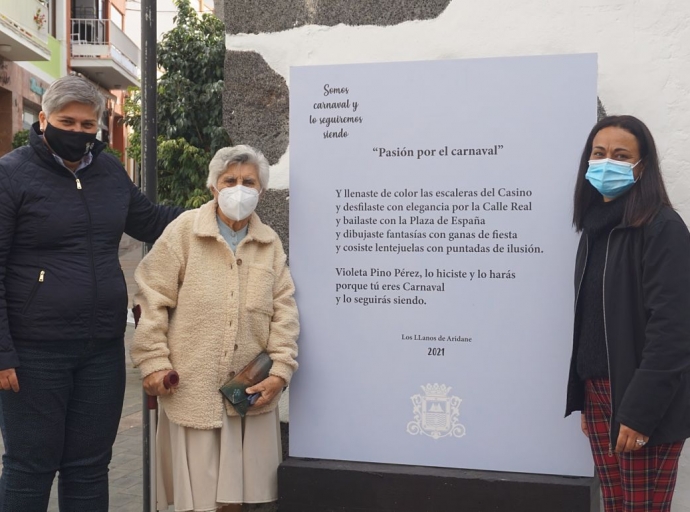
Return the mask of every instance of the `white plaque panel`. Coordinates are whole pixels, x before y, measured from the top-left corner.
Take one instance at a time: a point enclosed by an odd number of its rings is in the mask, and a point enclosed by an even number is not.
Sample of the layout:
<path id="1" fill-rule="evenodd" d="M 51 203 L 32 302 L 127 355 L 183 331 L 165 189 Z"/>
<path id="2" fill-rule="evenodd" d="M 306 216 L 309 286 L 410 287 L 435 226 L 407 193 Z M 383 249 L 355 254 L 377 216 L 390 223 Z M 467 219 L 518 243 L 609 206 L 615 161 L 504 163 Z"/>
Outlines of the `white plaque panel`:
<path id="1" fill-rule="evenodd" d="M 572 196 L 579 159 L 587 134 L 596 121 L 596 55 L 552 56 L 306 67 L 291 69 L 290 259 L 301 317 L 300 368 L 291 386 L 291 456 L 562 475 L 592 475 L 592 463 L 587 442 L 579 428 L 579 414 L 563 419 L 573 323 L 573 267 L 577 238 L 571 226 Z"/>

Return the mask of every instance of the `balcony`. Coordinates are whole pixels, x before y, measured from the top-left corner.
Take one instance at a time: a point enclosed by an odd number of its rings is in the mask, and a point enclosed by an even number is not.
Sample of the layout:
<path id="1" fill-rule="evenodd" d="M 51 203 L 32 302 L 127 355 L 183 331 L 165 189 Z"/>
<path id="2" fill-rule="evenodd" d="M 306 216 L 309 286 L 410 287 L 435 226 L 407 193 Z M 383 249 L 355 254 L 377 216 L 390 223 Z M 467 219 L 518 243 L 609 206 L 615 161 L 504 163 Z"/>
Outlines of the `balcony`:
<path id="1" fill-rule="evenodd" d="M 0 0 L 0 57 L 14 61 L 45 61 L 50 60 L 51 53 L 48 47 L 48 30 L 49 14 L 47 8 L 37 0 Z"/>
<path id="2" fill-rule="evenodd" d="M 99 19 L 71 19 L 71 67 L 105 88 L 109 90 L 118 90 L 125 89 L 129 86 L 140 86 L 139 76 L 140 49 L 118 27 L 109 20 Z"/>

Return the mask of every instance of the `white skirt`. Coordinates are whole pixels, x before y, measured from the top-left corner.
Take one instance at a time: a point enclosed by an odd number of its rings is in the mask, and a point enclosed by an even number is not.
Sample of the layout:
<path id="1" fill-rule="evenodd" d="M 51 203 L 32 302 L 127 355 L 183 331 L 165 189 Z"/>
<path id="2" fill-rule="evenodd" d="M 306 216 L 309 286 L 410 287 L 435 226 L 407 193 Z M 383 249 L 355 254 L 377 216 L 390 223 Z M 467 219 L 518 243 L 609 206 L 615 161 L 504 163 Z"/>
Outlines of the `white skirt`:
<path id="1" fill-rule="evenodd" d="M 219 429 L 205 430 L 184 427 L 171 422 L 161 407 L 157 433 L 157 509 L 167 511 L 169 506 L 174 504 L 175 512 L 213 512 L 225 504 L 262 503 L 276 501 L 278 497 L 277 484 L 277 469 L 282 460 L 282 453 L 278 408 L 268 413 L 242 418 L 223 414 L 223 426 Z"/>

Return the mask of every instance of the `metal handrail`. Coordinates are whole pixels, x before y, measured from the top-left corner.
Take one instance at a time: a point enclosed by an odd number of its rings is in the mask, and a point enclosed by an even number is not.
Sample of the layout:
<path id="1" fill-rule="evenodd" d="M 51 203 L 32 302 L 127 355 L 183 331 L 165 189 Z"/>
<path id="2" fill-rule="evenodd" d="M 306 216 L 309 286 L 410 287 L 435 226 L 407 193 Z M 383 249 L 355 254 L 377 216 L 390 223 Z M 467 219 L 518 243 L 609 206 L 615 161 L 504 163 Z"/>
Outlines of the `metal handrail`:
<path id="1" fill-rule="evenodd" d="M 105 44 L 109 44 L 107 37 L 107 26 L 108 20 L 79 18 L 75 18 L 71 20 L 71 39 L 72 43 Z"/>

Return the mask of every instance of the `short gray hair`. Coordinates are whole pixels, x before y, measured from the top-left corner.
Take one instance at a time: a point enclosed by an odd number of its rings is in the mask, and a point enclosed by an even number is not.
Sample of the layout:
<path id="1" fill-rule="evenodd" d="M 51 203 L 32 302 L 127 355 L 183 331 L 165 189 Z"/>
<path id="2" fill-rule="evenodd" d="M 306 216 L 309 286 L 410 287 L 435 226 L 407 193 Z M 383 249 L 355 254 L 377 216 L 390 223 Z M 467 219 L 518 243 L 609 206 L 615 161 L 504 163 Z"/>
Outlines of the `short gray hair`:
<path id="1" fill-rule="evenodd" d="M 93 107 L 98 121 L 100 123 L 102 114 L 105 108 L 105 99 L 95 86 L 85 79 L 81 77 L 72 75 L 68 75 L 53 82 L 44 93 L 42 101 L 42 109 L 47 117 L 64 109 L 69 103 L 76 102 Z"/>
<path id="2" fill-rule="evenodd" d="M 219 149 L 214 156 L 209 164 L 209 173 L 206 186 L 210 189 L 216 186 L 219 178 L 227 171 L 229 167 L 235 164 L 252 164 L 257 168 L 261 189 L 265 191 L 268 187 L 270 165 L 264 155 L 259 151 L 247 145 L 239 145 L 232 147 L 228 147 Z"/>

